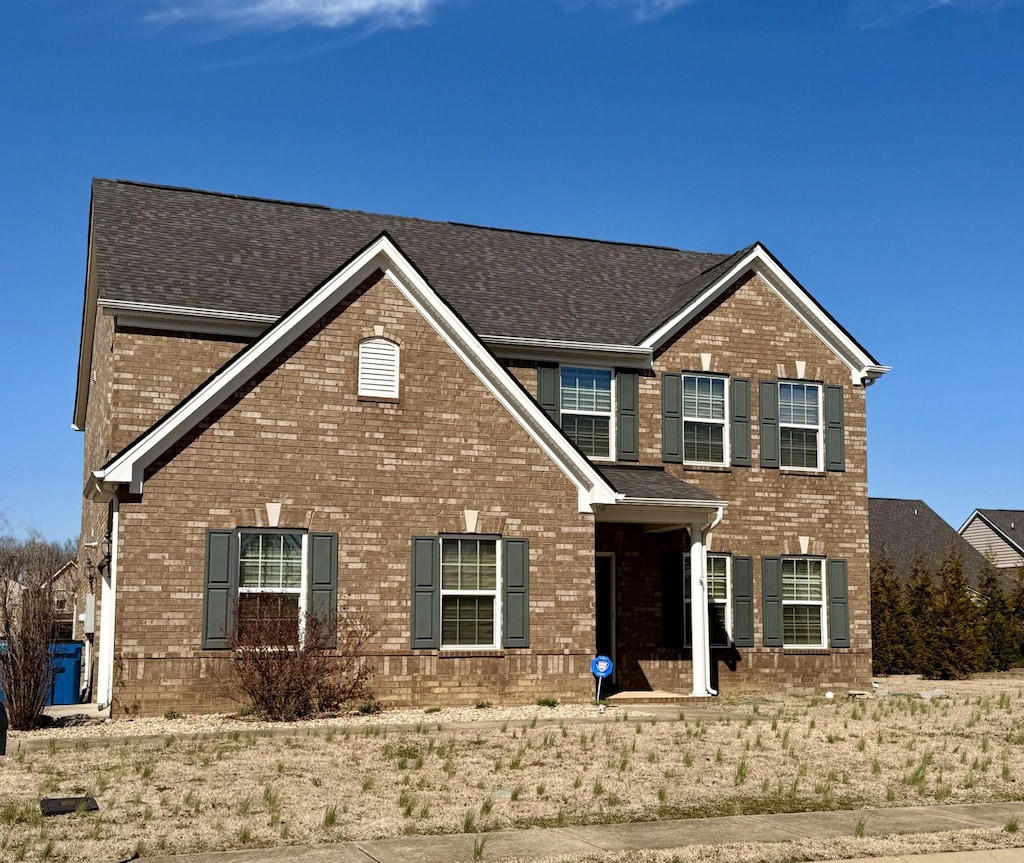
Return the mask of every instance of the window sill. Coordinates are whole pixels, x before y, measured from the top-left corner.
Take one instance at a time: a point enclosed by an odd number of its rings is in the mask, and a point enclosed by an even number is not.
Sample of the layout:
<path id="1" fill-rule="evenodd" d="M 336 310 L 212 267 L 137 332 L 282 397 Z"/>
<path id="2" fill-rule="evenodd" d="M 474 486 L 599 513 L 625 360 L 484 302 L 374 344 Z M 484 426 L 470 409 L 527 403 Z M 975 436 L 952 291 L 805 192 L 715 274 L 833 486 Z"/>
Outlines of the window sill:
<path id="1" fill-rule="evenodd" d="M 683 463 L 682 466 L 687 471 L 707 473 L 732 473 L 732 466 L 726 465 L 718 465 L 694 463 Z"/>
<path id="2" fill-rule="evenodd" d="M 820 470 L 803 470 L 795 468 L 779 468 L 779 474 L 787 476 L 810 477 L 825 477 L 828 475 L 826 471 Z"/>
<path id="3" fill-rule="evenodd" d="M 805 648 L 797 646 L 783 646 L 783 655 L 830 655 L 832 651 L 826 647 L 809 647 Z"/>
<path id="4" fill-rule="evenodd" d="M 488 657 L 501 658 L 506 655 L 505 650 L 498 648 L 461 648 L 441 647 L 437 654 L 439 658 L 471 658 Z"/>
<path id="5" fill-rule="evenodd" d="M 400 398 L 396 397 L 377 397 L 373 396 L 359 395 L 357 398 L 357 402 L 362 403 L 388 405 L 396 405 L 400 404 Z"/>

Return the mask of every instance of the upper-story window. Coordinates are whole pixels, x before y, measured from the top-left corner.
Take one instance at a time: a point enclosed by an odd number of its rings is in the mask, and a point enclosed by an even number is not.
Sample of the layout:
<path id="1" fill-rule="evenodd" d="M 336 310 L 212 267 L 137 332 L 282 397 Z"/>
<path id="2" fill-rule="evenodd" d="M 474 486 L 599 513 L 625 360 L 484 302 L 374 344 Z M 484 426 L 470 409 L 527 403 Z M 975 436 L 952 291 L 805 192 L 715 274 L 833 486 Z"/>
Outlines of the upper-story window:
<path id="1" fill-rule="evenodd" d="M 612 370 L 562 366 L 560 373 L 560 408 L 562 428 L 568 437 L 588 456 L 600 459 L 614 458 L 613 423 L 613 390 L 614 374 Z"/>
<path id="2" fill-rule="evenodd" d="M 697 374 L 684 374 L 682 378 L 683 460 L 688 463 L 726 465 L 726 428 L 727 416 L 726 393 L 726 379 L 722 377 Z"/>
<path id="3" fill-rule="evenodd" d="M 810 383 L 779 382 L 779 465 L 784 468 L 820 470 L 822 462 L 822 434 L 821 385 Z"/>
<path id="4" fill-rule="evenodd" d="M 370 338 L 359 343 L 358 395 L 373 398 L 399 398 L 399 346 L 392 341 L 382 338 Z"/>

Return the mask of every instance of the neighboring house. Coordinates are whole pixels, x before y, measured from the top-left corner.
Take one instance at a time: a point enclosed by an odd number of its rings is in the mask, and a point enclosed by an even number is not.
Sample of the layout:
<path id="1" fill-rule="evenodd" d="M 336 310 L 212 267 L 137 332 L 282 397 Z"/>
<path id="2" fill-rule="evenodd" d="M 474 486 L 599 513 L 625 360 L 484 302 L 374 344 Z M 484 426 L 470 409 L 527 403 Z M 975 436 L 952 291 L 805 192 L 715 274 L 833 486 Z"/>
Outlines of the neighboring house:
<path id="1" fill-rule="evenodd" d="M 936 573 L 951 547 L 956 547 L 961 555 L 965 577 L 971 589 L 976 590 L 986 562 L 984 557 L 960 536 L 957 531 L 921 500 L 871 497 L 869 501 L 871 558 L 875 560 L 883 554 L 887 555 L 893 563 L 897 574 L 905 585 L 909 579 L 914 559 L 919 558 L 930 572 Z"/>
<path id="2" fill-rule="evenodd" d="M 329 621 L 340 607 L 368 613 L 380 628 L 370 647 L 376 694 L 386 703 L 532 702 L 541 694 L 577 701 L 593 696 L 590 660 L 599 651 L 615 659 L 617 687 L 707 695 L 717 690 L 866 686 L 871 674 L 865 388 L 886 371 L 758 242 L 729 256 L 484 228 L 99 179 L 93 187 L 75 425 L 86 433 L 82 542 L 110 541 L 109 563 L 101 572 L 96 693 L 118 713 L 222 708 L 227 649 L 236 618 L 270 606 L 302 627 L 305 612 Z"/>
<path id="3" fill-rule="evenodd" d="M 82 623 L 78 618 L 84 606 L 84 593 L 80 583 L 78 561 L 72 560 L 65 563 L 52 577 L 52 586 L 55 616 L 54 623 L 54 641 L 71 641 L 82 636 Z"/>
<path id="4" fill-rule="evenodd" d="M 989 557 L 998 568 L 1014 568 L 1024 566 L 1024 510 L 976 509 L 959 530 L 960 535 L 984 556 Z"/>

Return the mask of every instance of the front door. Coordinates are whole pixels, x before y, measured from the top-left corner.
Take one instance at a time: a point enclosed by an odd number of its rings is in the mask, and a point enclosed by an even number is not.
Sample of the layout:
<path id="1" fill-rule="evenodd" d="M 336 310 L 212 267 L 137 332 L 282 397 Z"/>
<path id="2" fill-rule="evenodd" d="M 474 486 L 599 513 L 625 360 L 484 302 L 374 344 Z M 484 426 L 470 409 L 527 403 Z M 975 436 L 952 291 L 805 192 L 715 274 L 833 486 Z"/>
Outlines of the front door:
<path id="1" fill-rule="evenodd" d="M 617 662 L 615 650 L 615 627 L 616 601 L 615 578 L 615 559 L 613 553 L 597 552 L 595 559 L 596 639 L 596 654 L 609 657 L 616 666 L 612 675 L 607 682 L 615 682 L 617 675 Z"/>

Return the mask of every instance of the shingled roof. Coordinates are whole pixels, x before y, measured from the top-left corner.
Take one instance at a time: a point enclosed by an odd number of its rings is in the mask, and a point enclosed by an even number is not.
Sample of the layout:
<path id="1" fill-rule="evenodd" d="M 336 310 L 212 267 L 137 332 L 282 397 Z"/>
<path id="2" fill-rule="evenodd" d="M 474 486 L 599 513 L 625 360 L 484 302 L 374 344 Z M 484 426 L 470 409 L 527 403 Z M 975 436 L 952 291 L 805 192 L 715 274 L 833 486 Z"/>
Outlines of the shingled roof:
<path id="1" fill-rule="evenodd" d="M 99 178 L 93 182 L 91 226 L 92 270 L 100 300 L 255 314 L 282 315 L 382 232 L 386 232 L 415 264 L 435 290 L 480 335 L 631 345 L 707 285 L 704 275 L 733 256 L 573 238 L 345 210 Z"/>
<path id="2" fill-rule="evenodd" d="M 986 562 L 983 556 L 922 500 L 882 498 L 869 498 L 870 553 L 873 560 L 885 553 L 892 560 L 901 579 L 905 582 L 909 578 L 912 559 L 919 553 L 926 564 L 934 573 L 952 544 L 960 549 L 963 560 L 965 576 L 972 587 L 976 587 Z"/>
<path id="3" fill-rule="evenodd" d="M 1024 511 L 1018 510 L 994 509 L 978 509 L 977 512 L 1005 537 L 1020 553 L 1024 554 Z"/>
<path id="4" fill-rule="evenodd" d="M 629 498 L 651 500 L 716 502 L 718 498 L 696 486 L 678 479 L 666 472 L 663 468 L 655 466 L 609 466 L 600 468 L 600 473 L 605 477 L 615 490 Z"/>

